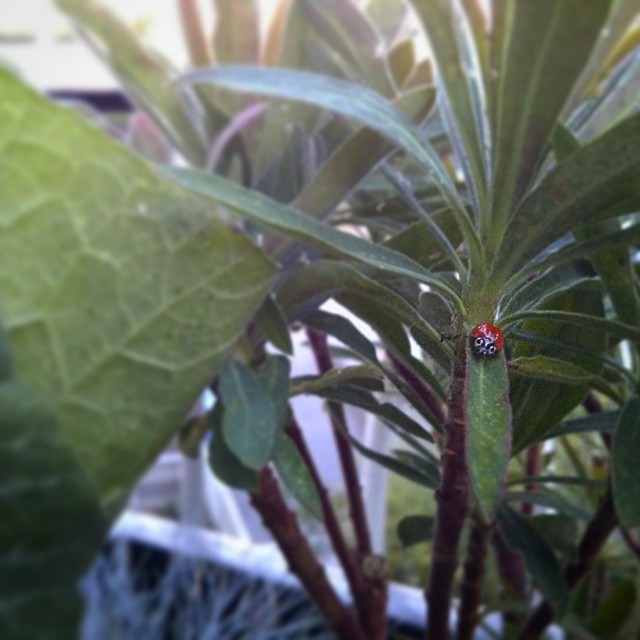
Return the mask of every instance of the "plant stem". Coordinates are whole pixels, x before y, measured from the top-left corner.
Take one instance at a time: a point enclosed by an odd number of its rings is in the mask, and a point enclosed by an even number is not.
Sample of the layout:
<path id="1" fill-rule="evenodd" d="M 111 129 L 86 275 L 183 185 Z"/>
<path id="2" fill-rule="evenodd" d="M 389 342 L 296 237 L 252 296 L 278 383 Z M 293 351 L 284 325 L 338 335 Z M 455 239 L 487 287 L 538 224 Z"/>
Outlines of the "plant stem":
<path id="1" fill-rule="evenodd" d="M 430 579 L 426 590 L 427 612 L 427 640 L 445 640 L 449 638 L 449 616 L 455 571 L 458 563 L 458 544 L 469 509 L 469 482 L 465 459 L 466 431 L 466 419 L 465 404 L 467 377 L 466 352 L 464 341 L 459 340 L 455 351 L 447 422 L 445 426 L 444 446 L 442 456 L 442 474 L 440 486 L 436 492 L 437 509 L 433 543 Z"/>
<path id="2" fill-rule="evenodd" d="M 191 64 L 195 67 L 206 67 L 213 63 L 212 57 L 212 53 L 209 47 L 202 28 L 202 22 L 196 0 L 178 0 L 178 5 L 185 42 L 188 48 Z"/>
<path id="3" fill-rule="evenodd" d="M 386 631 L 386 584 L 367 580 L 363 574 L 357 558 L 347 544 L 334 509 L 305 440 L 302 432 L 296 420 L 292 417 L 286 427 L 286 433 L 297 449 L 308 470 L 319 497 L 323 513 L 325 526 L 333 548 L 348 580 L 360 620 L 361 625 L 367 632 L 367 638 L 384 638 Z"/>
<path id="4" fill-rule="evenodd" d="M 539 469 L 540 447 L 540 443 L 535 443 L 528 448 L 526 453 L 525 470 L 525 474 L 528 476 L 537 476 Z M 533 511 L 533 504 L 526 502 L 522 502 L 522 513 L 526 515 L 532 515 Z M 535 483 L 526 484 L 526 491 L 535 492 L 538 486 Z"/>
<path id="5" fill-rule="evenodd" d="M 491 528 L 479 522 L 475 522 L 470 535 L 461 588 L 461 600 L 457 633 L 457 640 L 472 640 L 479 621 L 479 610 L 482 599 L 482 585 L 485 573 L 487 551 Z"/>
<path id="6" fill-rule="evenodd" d="M 322 566 L 315 557 L 306 539 L 300 529 L 295 514 L 287 507 L 274 475 L 268 467 L 264 467 L 259 474 L 259 489 L 251 495 L 251 503 L 261 516 L 263 522 L 278 544 L 289 565 L 290 569 L 299 579 L 310 597 L 318 607 L 332 631 L 342 640 L 368 640 L 362 631 L 353 612 L 339 600 Z"/>
<path id="7" fill-rule="evenodd" d="M 346 427 L 346 421 L 342 405 L 335 403 L 329 403 L 330 415 L 334 437 L 344 478 L 351 518 L 355 535 L 357 549 L 361 558 L 372 554 L 371 540 L 357 468 L 351 444 L 343 431 Z M 333 369 L 333 363 L 329 351 L 326 335 L 308 327 L 307 333 L 312 350 L 316 360 L 319 372 L 323 375 Z"/>
<path id="8" fill-rule="evenodd" d="M 577 556 L 567 567 L 565 571 L 565 582 L 568 588 L 572 589 L 589 571 L 593 566 L 599 552 L 609 536 L 618 524 L 618 519 L 613 503 L 611 488 L 609 487 L 597 510 L 586 529 L 579 545 Z M 519 640 L 534 640 L 539 637 L 553 620 L 555 613 L 554 609 L 547 601 L 543 601 L 533 613 L 523 628 L 519 636 Z"/>

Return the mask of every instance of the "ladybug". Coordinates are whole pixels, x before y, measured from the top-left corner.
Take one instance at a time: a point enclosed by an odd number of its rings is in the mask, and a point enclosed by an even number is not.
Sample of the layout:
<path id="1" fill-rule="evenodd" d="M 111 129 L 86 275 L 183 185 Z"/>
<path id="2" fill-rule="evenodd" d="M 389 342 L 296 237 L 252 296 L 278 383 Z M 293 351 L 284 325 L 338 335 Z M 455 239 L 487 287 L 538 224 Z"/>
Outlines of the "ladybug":
<path id="1" fill-rule="evenodd" d="M 499 327 L 492 323 L 487 322 L 476 325 L 471 331 L 470 336 L 472 350 L 475 356 L 486 358 L 495 356 L 504 348 L 504 333 Z"/>

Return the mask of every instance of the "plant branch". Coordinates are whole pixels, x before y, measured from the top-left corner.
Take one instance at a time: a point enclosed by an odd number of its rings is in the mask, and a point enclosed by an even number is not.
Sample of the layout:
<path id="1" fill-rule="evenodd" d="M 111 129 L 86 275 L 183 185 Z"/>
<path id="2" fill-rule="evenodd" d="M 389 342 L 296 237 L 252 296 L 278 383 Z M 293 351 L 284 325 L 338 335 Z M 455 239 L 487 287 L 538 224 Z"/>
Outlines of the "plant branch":
<path id="1" fill-rule="evenodd" d="M 342 640 L 367 640 L 361 629 L 353 612 L 340 601 L 327 577 L 323 567 L 315 557 L 306 539 L 300 529 L 295 514 L 287 507 L 273 472 L 267 466 L 259 472 L 259 489 L 251 495 L 251 503 L 260 515 L 264 524 L 273 536 L 286 559 L 291 570 L 299 579 L 311 598 L 318 607 L 332 631 Z"/>
<path id="2" fill-rule="evenodd" d="M 329 402 L 329 407 L 334 437 L 344 478 L 351 518 L 355 535 L 357 549 L 360 557 L 363 558 L 372 554 L 371 540 L 357 467 L 351 444 L 343 431 L 346 427 L 346 421 L 342 405 Z M 326 335 L 308 327 L 307 333 L 311 347 L 315 357 L 320 375 L 324 374 L 333 369 L 333 363 L 329 352 L 327 339 Z"/>
<path id="3" fill-rule="evenodd" d="M 589 571 L 593 566 L 598 554 L 609 536 L 618 524 L 618 519 L 613 502 L 611 488 L 609 487 L 596 512 L 586 528 L 578 548 L 577 556 L 567 567 L 565 571 L 565 582 L 568 588 L 572 589 Z M 519 636 L 519 640 L 534 640 L 539 637 L 553 620 L 555 612 L 552 606 L 545 599 L 535 610 L 523 628 Z"/>
<path id="4" fill-rule="evenodd" d="M 357 558 L 347 544 L 334 509 L 303 435 L 299 425 L 292 416 L 286 428 L 286 433 L 298 451 L 308 470 L 319 497 L 326 529 L 333 548 L 348 580 L 362 626 L 367 632 L 367 638 L 384 638 L 386 630 L 386 583 L 369 581 L 363 574 Z"/>
<path id="5" fill-rule="evenodd" d="M 486 558 L 491 528 L 486 526 L 479 522 L 475 522 L 470 535 L 461 589 L 461 600 L 457 633 L 457 640 L 473 640 L 475 630 L 479 621 L 479 612 L 482 599 L 482 585 L 486 568 Z"/>
<path id="6" fill-rule="evenodd" d="M 194 67 L 207 67 L 213 63 L 213 57 L 212 52 L 209 47 L 202 28 L 202 22 L 196 0 L 178 0 L 178 6 L 185 42 L 188 49 L 191 63 Z"/>
<path id="7" fill-rule="evenodd" d="M 446 640 L 449 636 L 448 624 L 455 570 L 458 564 L 458 546 L 463 527 L 469 510 L 469 482 L 465 459 L 466 431 L 466 418 L 465 403 L 467 379 L 466 348 L 463 341 L 458 339 L 454 359 L 450 396 L 442 457 L 442 474 L 440 486 L 436 492 L 437 509 L 433 543 L 430 579 L 425 593 L 427 602 L 427 640 Z"/>

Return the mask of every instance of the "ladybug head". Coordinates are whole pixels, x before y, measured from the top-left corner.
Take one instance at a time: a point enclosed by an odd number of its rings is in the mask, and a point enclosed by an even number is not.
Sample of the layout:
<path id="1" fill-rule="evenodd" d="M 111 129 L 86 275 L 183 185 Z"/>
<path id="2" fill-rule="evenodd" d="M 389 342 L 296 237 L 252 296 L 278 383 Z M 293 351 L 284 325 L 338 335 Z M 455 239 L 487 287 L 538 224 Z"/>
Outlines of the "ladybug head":
<path id="1" fill-rule="evenodd" d="M 498 352 L 495 341 L 489 338 L 477 336 L 475 337 L 472 336 L 472 349 L 474 354 L 480 357 L 490 357 L 495 356 Z"/>

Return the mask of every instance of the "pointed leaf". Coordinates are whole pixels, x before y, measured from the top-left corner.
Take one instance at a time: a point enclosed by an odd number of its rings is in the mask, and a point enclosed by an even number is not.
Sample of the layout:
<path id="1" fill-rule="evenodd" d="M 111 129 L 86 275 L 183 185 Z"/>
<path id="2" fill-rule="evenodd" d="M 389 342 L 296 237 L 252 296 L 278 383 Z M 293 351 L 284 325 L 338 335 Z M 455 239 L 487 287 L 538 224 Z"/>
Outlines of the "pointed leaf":
<path id="1" fill-rule="evenodd" d="M 273 460 L 281 480 L 298 502 L 302 505 L 315 517 L 320 520 L 322 516 L 322 510 L 318 494 L 308 469 L 293 443 L 287 438 L 283 436 L 279 438 L 273 453 Z"/>
<path id="2" fill-rule="evenodd" d="M 267 355 L 265 361 L 261 366 L 256 373 L 257 377 L 265 391 L 269 396 L 274 407 L 275 411 L 276 434 L 282 433 L 288 417 L 288 401 L 289 393 L 291 364 L 289 359 L 283 356 Z"/>
<path id="3" fill-rule="evenodd" d="M 343 255 L 357 260 L 363 263 L 385 271 L 424 282 L 441 292 L 457 306 L 462 304 L 458 296 L 447 286 L 422 267 L 403 255 L 385 247 L 368 242 L 353 235 L 338 231 L 291 208 L 282 205 L 257 193 L 243 188 L 230 181 L 201 171 L 182 169 L 165 169 L 165 173 L 193 191 L 239 211 L 259 221 L 273 229 L 321 247 L 330 253 Z"/>
<path id="4" fill-rule="evenodd" d="M 137 157 L 67 110 L 54 106 L 0 71 L 0 163 L 7 188 L 0 189 L 0 312 L 7 329 L 18 374 L 49 399 L 60 429 L 98 489 L 102 499 L 113 509 L 119 508 L 135 480 L 162 451 L 218 367 L 269 289 L 274 267 L 257 248 L 219 222 L 206 204 L 159 176 Z"/>
<path id="5" fill-rule="evenodd" d="M 223 433 L 224 407 L 219 400 L 211 413 L 210 420 L 212 436 L 209 446 L 209 461 L 212 471 L 217 478 L 230 487 L 248 491 L 255 491 L 258 487 L 258 477 L 255 471 L 244 465 L 229 447 Z"/>
<path id="6" fill-rule="evenodd" d="M 540 488 L 536 491 L 507 491 L 504 498 L 505 502 L 522 502 L 553 509 L 561 513 L 583 521 L 589 521 L 591 515 L 589 511 L 548 490 L 544 490 Z"/>
<path id="7" fill-rule="evenodd" d="M 592 142 L 584 146 L 549 172 L 529 195 L 522 201 L 507 227 L 495 265 L 501 274 L 511 275 L 553 242 L 579 225 L 594 222 L 637 210 L 640 205 L 640 186 L 637 179 L 640 168 L 640 149 L 635 142 L 640 136 L 640 113 L 626 119 Z"/>
<path id="8" fill-rule="evenodd" d="M 509 401 L 509 382 L 504 352 L 491 359 L 480 359 L 472 355 L 471 349 L 467 349 L 468 366 L 468 387 L 466 403 L 467 421 L 467 445 L 466 454 L 472 490 L 483 518 L 487 523 L 491 522 L 503 488 L 511 450 L 511 407 Z"/>
<path id="9" fill-rule="evenodd" d="M 334 111 L 370 127 L 408 153 L 428 172 L 451 206 L 472 252 L 479 251 L 477 237 L 464 206 L 446 169 L 435 151 L 422 140 L 416 128 L 384 98 L 363 86 L 306 72 L 233 65 L 189 73 L 181 81 L 189 83 L 210 83 L 237 91 L 255 93 L 299 101 Z"/>
<path id="10" fill-rule="evenodd" d="M 500 527 L 500 531 L 508 545 L 520 551 L 523 557 L 526 567 L 544 596 L 553 606 L 559 616 L 563 615 L 569 603 L 569 598 L 560 564 L 548 544 L 527 519 L 519 514 L 508 506 L 503 506 L 498 510 L 497 519 Z"/>
<path id="11" fill-rule="evenodd" d="M 224 406 L 222 425 L 224 438 L 229 448 L 244 465 L 252 469 L 260 469 L 270 457 L 278 428 L 278 420 L 275 404 L 271 395 L 257 375 L 237 361 L 229 360 L 220 371 L 219 384 L 220 398 Z"/>
<path id="12" fill-rule="evenodd" d="M 624 580 L 614 586 L 599 604 L 589 623 L 589 631 L 598 638 L 605 640 L 612 638 L 619 638 L 620 633 L 634 611 L 637 601 L 637 588 L 634 580 Z"/>
<path id="13" fill-rule="evenodd" d="M 603 432 L 613 431 L 617 424 L 621 415 L 619 411 L 609 411 L 605 412 L 593 414 L 584 417 L 566 421 L 559 424 L 544 435 L 544 439 L 550 439 L 574 433 Z"/>
<path id="14" fill-rule="evenodd" d="M 544 150 L 551 132 L 607 17 L 610 2 L 606 0 L 595 2 L 588 0 L 539 0 L 535 2 L 513 2 L 508 45 L 503 58 L 507 63 L 500 84 L 495 177 L 496 201 L 501 220 L 506 220 L 512 206 L 516 204 L 524 194 Z"/>
<path id="15" fill-rule="evenodd" d="M 640 448 L 640 398 L 634 396 L 625 406 L 613 435 L 612 456 L 612 484 L 614 501 L 618 515 L 623 525 L 627 527 L 632 527 L 640 524 L 640 484 L 638 476 L 638 452 Z"/>
<path id="16" fill-rule="evenodd" d="M 261 331 L 265 338 L 281 351 L 289 355 L 293 354 L 293 347 L 287 323 L 280 308 L 277 303 L 271 296 L 267 296 L 258 310 L 254 319 L 257 327 Z"/>
<path id="17" fill-rule="evenodd" d="M 397 535 L 403 547 L 406 548 L 414 545 L 431 541 L 433 536 L 434 520 L 432 516 L 421 515 L 405 516 L 397 525 Z"/>
<path id="18" fill-rule="evenodd" d="M 334 388 L 338 388 L 343 385 L 356 384 L 361 380 L 372 379 L 378 381 L 382 381 L 383 377 L 382 371 L 374 365 L 360 365 L 331 370 L 321 376 L 315 377 L 293 378 L 289 396 L 304 394 L 321 394 L 325 389 Z"/>

